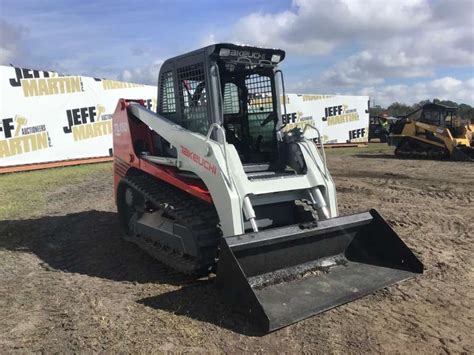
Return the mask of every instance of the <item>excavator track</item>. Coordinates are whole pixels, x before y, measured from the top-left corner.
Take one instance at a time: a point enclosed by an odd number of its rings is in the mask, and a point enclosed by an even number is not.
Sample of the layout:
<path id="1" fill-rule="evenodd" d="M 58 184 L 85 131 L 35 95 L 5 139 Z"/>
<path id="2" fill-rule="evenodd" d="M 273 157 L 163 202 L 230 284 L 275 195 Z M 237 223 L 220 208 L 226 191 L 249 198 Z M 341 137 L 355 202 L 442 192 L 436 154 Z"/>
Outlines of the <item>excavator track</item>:
<path id="1" fill-rule="evenodd" d="M 134 172 L 121 179 L 120 190 L 123 195 L 118 195 L 118 207 L 120 221 L 125 233 L 124 239 L 136 244 L 160 262 L 177 271 L 185 274 L 198 277 L 207 275 L 216 265 L 219 238 L 221 234 L 218 224 L 219 220 L 216 212 L 213 206 L 207 203 L 199 201 L 188 194 L 170 185 L 147 174 L 139 172 Z M 149 213 L 157 210 L 161 211 L 174 220 L 180 225 L 185 227 L 191 234 L 197 246 L 199 257 L 184 254 L 183 250 L 175 249 L 149 236 L 136 234 L 133 225 L 137 218 L 145 213 Z M 131 206 L 127 204 L 127 193 L 133 197 Z"/>

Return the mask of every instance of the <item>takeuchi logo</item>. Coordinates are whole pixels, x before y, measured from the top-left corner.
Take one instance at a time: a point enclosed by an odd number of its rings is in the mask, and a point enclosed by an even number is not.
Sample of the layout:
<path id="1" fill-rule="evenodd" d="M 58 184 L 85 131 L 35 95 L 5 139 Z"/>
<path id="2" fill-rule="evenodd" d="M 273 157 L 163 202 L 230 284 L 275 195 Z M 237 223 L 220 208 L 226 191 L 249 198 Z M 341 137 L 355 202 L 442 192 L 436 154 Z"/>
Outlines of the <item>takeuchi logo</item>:
<path id="1" fill-rule="evenodd" d="M 3 137 L 0 136 L 0 158 L 4 158 L 23 154 L 40 150 L 51 148 L 51 140 L 45 124 L 30 126 L 28 124 L 28 119 L 21 115 L 17 115 L 13 118 L 5 118 L 0 121 L 0 133 Z"/>
<path id="2" fill-rule="evenodd" d="M 65 94 L 74 93 L 83 91 L 83 84 L 80 76 L 69 76 L 61 75 L 55 72 L 44 71 L 22 68 L 15 67 L 15 76 L 9 79 L 9 82 L 12 87 L 22 87 L 24 97 L 30 97 L 50 95 Z"/>

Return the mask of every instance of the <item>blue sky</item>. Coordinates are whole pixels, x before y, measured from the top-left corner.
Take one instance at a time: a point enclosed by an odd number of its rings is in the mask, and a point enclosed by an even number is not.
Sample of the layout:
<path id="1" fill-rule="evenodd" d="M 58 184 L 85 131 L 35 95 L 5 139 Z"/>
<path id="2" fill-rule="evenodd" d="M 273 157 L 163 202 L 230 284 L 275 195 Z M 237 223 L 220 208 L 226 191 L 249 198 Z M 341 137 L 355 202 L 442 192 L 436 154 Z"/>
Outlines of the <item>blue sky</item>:
<path id="1" fill-rule="evenodd" d="M 474 104 L 474 1 L 470 0 L 364 0 L 319 0 L 267 1 L 263 0 L 217 1 L 211 0 L 183 1 L 22 1 L 0 0 L 0 60 L 4 64 L 59 71 L 65 73 L 112 78 L 154 84 L 162 61 L 168 57 L 215 42 L 228 41 L 283 48 L 288 52 L 283 66 L 289 91 L 300 93 L 314 93 L 369 94 L 376 103 L 387 104 L 396 101 L 411 103 L 436 97 Z"/>

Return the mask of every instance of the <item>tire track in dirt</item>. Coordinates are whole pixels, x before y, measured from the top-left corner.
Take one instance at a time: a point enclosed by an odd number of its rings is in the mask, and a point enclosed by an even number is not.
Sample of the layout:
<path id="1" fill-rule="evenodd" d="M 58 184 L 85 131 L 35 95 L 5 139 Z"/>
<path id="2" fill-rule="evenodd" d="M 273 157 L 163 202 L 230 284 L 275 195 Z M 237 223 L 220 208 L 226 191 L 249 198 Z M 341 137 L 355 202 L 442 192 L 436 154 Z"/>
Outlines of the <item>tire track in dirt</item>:
<path id="1" fill-rule="evenodd" d="M 328 156 L 328 162 L 338 190 L 339 209 L 342 214 L 359 212 L 374 208 L 380 211 L 404 241 L 425 264 L 425 273 L 419 277 L 376 292 L 368 296 L 262 337 L 258 335 L 245 316 L 231 310 L 222 301 L 211 280 L 190 281 L 176 278 L 143 252 L 119 239 L 113 200 L 111 175 L 92 176 L 80 184 L 50 192 L 48 208 L 43 217 L 28 221 L 0 221 L 0 353 L 21 352 L 232 352 L 400 353 L 439 353 L 443 352 L 470 353 L 474 347 L 472 329 L 474 302 L 474 266 L 473 213 L 472 170 L 461 163 Z"/>

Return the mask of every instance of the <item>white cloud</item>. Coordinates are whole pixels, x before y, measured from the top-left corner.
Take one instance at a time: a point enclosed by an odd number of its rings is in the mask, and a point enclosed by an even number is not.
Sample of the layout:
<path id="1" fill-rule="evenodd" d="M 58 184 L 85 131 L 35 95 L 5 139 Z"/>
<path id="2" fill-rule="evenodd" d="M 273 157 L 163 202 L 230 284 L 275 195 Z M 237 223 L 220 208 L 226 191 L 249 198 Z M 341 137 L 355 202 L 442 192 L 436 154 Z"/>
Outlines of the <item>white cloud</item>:
<path id="1" fill-rule="evenodd" d="M 323 80 L 336 86 L 370 85 L 377 81 L 389 78 L 403 78 L 424 77 L 434 75 L 436 68 L 440 66 L 474 66 L 474 31 L 463 28 L 435 28 L 437 24 L 429 24 L 430 29 L 425 32 L 416 33 L 409 37 L 395 37 L 382 42 L 368 43 L 368 48 L 341 61 L 323 75 Z"/>
<path id="2" fill-rule="evenodd" d="M 142 67 L 138 67 L 131 69 L 126 69 L 118 76 L 118 80 L 123 80 L 121 81 L 136 83 L 152 85 L 157 85 L 157 82 L 160 68 L 164 61 L 161 60 L 155 60 L 151 65 L 147 65 Z"/>
<path id="3" fill-rule="evenodd" d="M 312 55 L 317 54 L 327 54 L 336 47 L 352 40 L 360 41 L 369 39 L 382 38 L 389 34 L 397 33 L 401 34 L 406 33 L 426 22 L 429 15 L 430 9 L 426 0 L 401 0 L 394 2 L 375 0 L 294 0 L 292 9 L 273 14 L 253 13 L 240 19 L 234 27 L 234 38 L 239 42 L 273 47 L 277 46 L 293 52 Z"/>
<path id="4" fill-rule="evenodd" d="M 202 38 L 200 42 L 200 46 L 203 47 L 217 43 L 215 34 L 213 33 L 211 33 Z"/>
<path id="5" fill-rule="evenodd" d="M 437 98 L 443 100 L 449 100 L 474 105 L 474 77 L 463 80 L 461 80 L 448 76 L 426 81 L 419 81 L 412 84 L 400 84 L 384 85 L 381 81 L 354 87 L 338 88 L 336 89 L 325 86 L 323 82 L 309 78 L 302 80 L 288 83 L 288 87 L 287 92 L 300 93 L 325 94 L 358 95 L 367 95 L 371 97 L 372 104 L 387 106 L 396 101 L 411 104 L 424 100 Z"/>
<path id="6" fill-rule="evenodd" d="M 394 1 L 372 0 L 293 0 L 292 7 L 287 10 L 274 13 L 253 13 L 238 20 L 234 26 L 233 39 L 238 42 L 273 47 L 281 47 L 294 55 L 301 54 L 307 56 L 330 55 L 340 49 L 346 53 L 357 47 L 357 51 L 342 59 L 335 58 L 334 65 L 321 74 L 319 78 L 305 78 L 300 82 L 292 85 L 303 92 L 329 92 L 344 91 L 350 88 L 354 91 L 362 87 L 376 86 L 386 82 L 386 79 L 433 78 L 438 68 L 458 66 L 465 67 L 474 67 L 474 1 L 470 0 L 433 1 L 423 0 L 402 0 Z"/>
<path id="7" fill-rule="evenodd" d="M 381 53 L 373 50 L 365 50 L 347 58 L 330 69 L 323 74 L 321 80 L 326 86 L 335 87 L 350 87 L 360 85 L 372 85 L 382 83 L 384 78 L 391 77 L 408 78 L 433 75 L 432 68 L 427 64 L 431 64 L 429 58 L 421 57 L 413 57 L 402 51 L 399 52 L 390 50 Z"/>
<path id="8" fill-rule="evenodd" d="M 441 78 L 425 82 L 420 82 L 408 85 L 369 86 L 358 90 L 358 94 L 371 96 L 372 104 L 386 106 L 396 101 L 411 104 L 424 100 L 437 98 L 443 100 L 451 100 L 460 103 L 474 104 L 474 77 L 463 81 L 450 77 L 443 77 Z"/>
<path id="9" fill-rule="evenodd" d="M 2 19 L 0 19 L 0 64 L 8 65 L 11 64 L 17 64 L 17 60 L 21 60 L 22 49 L 19 45 L 22 36 L 27 29 L 21 26 L 16 26 L 9 23 Z"/>

